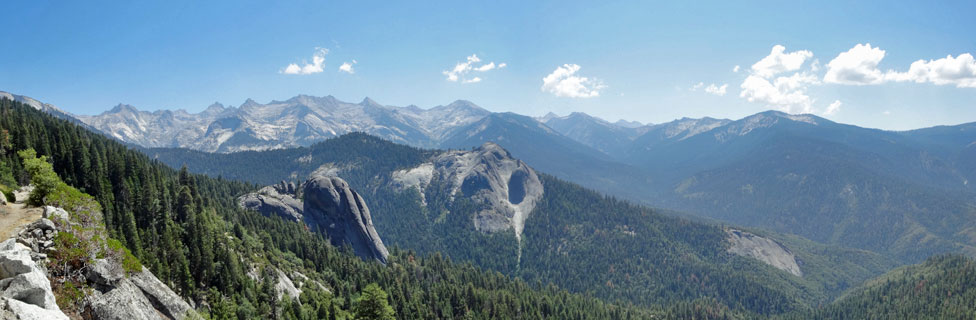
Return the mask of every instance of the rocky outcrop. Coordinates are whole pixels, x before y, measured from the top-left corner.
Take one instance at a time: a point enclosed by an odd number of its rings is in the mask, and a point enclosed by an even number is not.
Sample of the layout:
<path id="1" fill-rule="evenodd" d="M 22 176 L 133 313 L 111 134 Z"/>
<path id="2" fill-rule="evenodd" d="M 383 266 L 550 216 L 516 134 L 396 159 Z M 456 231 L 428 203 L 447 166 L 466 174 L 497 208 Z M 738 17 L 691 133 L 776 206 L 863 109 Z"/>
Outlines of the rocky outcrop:
<path id="1" fill-rule="evenodd" d="M 47 253 L 55 250 L 53 239 L 59 225 L 69 225 L 67 212 L 60 208 L 46 207 L 43 215 L 62 222 L 55 223 L 44 217 L 27 225 L 16 237 L 0 243 L 0 319 L 68 319 L 57 305 L 46 269 Z M 81 301 L 80 309 L 89 311 L 92 319 L 170 319 L 200 318 L 188 303 L 159 280 L 145 268 L 127 275 L 119 261 L 107 258 L 94 260 L 80 279 L 95 289 Z"/>
<path id="2" fill-rule="evenodd" d="M 122 267 L 105 259 L 98 259 L 87 275 L 88 281 L 96 288 L 90 296 L 86 297 L 83 303 L 87 309 L 91 310 L 96 319 L 195 319 L 200 318 L 190 305 L 157 278 L 145 268 L 138 272 L 133 272 L 126 277 Z"/>
<path id="3" fill-rule="evenodd" d="M 347 182 L 338 177 L 321 175 L 313 175 L 304 185 L 304 213 L 306 217 L 306 222 L 313 228 L 324 227 L 331 240 L 337 245 L 348 243 L 360 257 L 378 259 L 381 263 L 386 263 L 388 252 L 373 225 L 369 209 L 361 196 L 350 188 Z"/>
<path id="4" fill-rule="evenodd" d="M 789 249 L 770 239 L 747 232 L 733 229 L 727 229 L 728 240 L 731 244 L 727 251 L 737 255 L 753 258 L 779 269 L 800 277 L 804 276 L 794 255 Z"/>
<path id="5" fill-rule="evenodd" d="M 254 209 L 265 215 L 277 215 L 289 220 L 296 221 L 302 221 L 303 215 L 303 203 L 297 199 L 297 188 L 295 184 L 282 181 L 281 183 L 263 188 L 254 193 L 250 193 L 243 196 L 238 199 L 239 205 L 244 208 Z"/>
<path id="6" fill-rule="evenodd" d="M 266 215 L 278 215 L 291 220 L 303 222 L 313 230 L 324 230 L 332 243 L 338 247 L 348 243 L 357 255 L 365 259 L 374 259 L 383 263 L 387 262 L 388 252 L 373 225 L 369 209 L 361 196 L 349 187 L 348 183 L 340 178 L 323 172 L 313 173 L 308 180 L 299 186 L 282 182 L 276 185 L 263 188 L 257 192 L 242 196 L 239 200 L 240 207 L 255 210 Z"/>
<path id="7" fill-rule="evenodd" d="M 34 261 L 31 249 L 13 239 L 10 239 L 0 243 L 0 315 L 2 319 L 68 319 L 57 305 L 45 270 Z"/>
<path id="8" fill-rule="evenodd" d="M 416 188 L 423 193 L 433 181 L 445 182 L 451 199 L 455 196 L 463 196 L 485 205 L 485 209 L 475 214 L 473 223 L 476 229 L 486 232 L 493 232 L 514 229 L 516 236 L 520 239 L 525 220 L 542 197 L 544 188 L 536 172 L 522 161 L 512 158 L 511 154 L 498 145 L 489 142 L 471 151 L 449 151 L 435 156 L 432 160 L 417 167 L 394 172 L 392 176 L 394 186 L 401 189 Z"/>
<path id="9" fill-rule="evenodd" d="M 89 300 L 89 305 L 94 313 L 100 319 L 183 319 L 188 318 L 195 319 L 199 317 L 189 304 L 147 270 L 143 268 L 140 272 L 133 273 L 127 278 L 119 278 L 115 285 L 109 290 L 103 292 L 98 290 Z M 107 278 L 114 278 L 111 274 L 103 274 L 98 277 Z"/>

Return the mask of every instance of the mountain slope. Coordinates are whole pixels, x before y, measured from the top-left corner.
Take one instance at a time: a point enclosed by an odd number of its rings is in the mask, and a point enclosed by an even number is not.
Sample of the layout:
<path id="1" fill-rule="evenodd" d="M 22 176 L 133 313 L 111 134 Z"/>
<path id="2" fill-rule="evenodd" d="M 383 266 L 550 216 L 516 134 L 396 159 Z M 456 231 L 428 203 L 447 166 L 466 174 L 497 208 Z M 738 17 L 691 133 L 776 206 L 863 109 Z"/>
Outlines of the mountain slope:
<path id="1" fill-rule="evenodd" d="M 645 319 L 651 317 L 668 317 L 666 311 L 612 305 L 596 299 L 568 293 L 555 287 L 532 287 L 525 283 L 496 273 L 488 273 L 470 265 L 453 263 L 437 254 L 422 256 L 409 252 L 393 250 L 388 266 L 361 260 L 351 253 L 330 245 L 327 239 L 299 224 L 237 208 L 236 196 L 254 190 L 251 185 L 174 170 L 115 141 L 11 100 L 0 98 L 0 129 L 12 137 L 0 145 L 0 167 L 12 168 L 8 176 L 25 185 L 28 176 L 13 151 L 32 148 L 47 156 L 57 174 L 66 182 L 90 193 L 104 207 L 103 216 L 108 233 L 122 242 L 144 265 L 180 295 L 214 318 L 271 318 L 277 315 L 286 318 L 349 318 L 354 299 L 369 283 L 376 283 L 390 292 L 390 302 L 400 319 L 419 319 L 452 317 L 511 318 L 526 315 L 536 318 Z M 68 201 L 73 197 L 86 198 L 79 194 L 69 194 Z M 83 252 L 78 258 L 90 256 Z"/>
<path id="2" fill-rule="evenodd" d="M 976 263 L 971 258 L 949 255 L 933 257 L 918 265 L 904 267 L 890 272 L 873 280 L 859 288 L 855 289 L 834 303 L 821 310 L 802 316 L 803 318 L 818 319 L 968 319 L 976 317 L 976 269 Z"/>
<path id="3" fill-rule="evenodd" d="M 686 139 L 663 143 L 633 156 L 629 161 L 656 176 L 658 192 L 654 201 L 660 205 L 738 224 L 770 228 L 781 232 L 794 233 L 819 241 L 889 253 L 907 261 L 919 261 L 936 252 L 967 252 L 975 255 L 973 229 L 974 208 L 966 172 L 953 165 L 964 161 L 954 161 L 937 148 L 902 134 L 838 124 L 810 115 L 789 115 L 777 112 L 766 112 L 732 122 Z"/>
<path id="4" fill-rule="evenodd" d="M 150 155 L 164 162 L 185 163 L 191 170 L 231 178 L 247 178 L 250 172 L 261 172 L 259 183 L 270 183 L 293 176 L 300 177 L 316 170 L 325 170 L 346 178 L 369 203 L 375 227 L 387 245 L 424 252 L 441 252 L 451 257 L 532 281 L 536 280 L 614 300 L 621 299 L 643 305 L 685 303 L 704 296 L 730 308 L 763 314 L 774 314 L 824 303 L 844 289 L 890 268 L 892 264 L 876 254 L 791 240 L 786 244 L 801 260 L 802 278 L 750 258 L 740 257 L 726 251 L 728 235 L 723 228 L 663 215 L 651 209 L 634 206 L 544 174 L 540 175 L 542 196 L 526 219 L 520 240 L 512 228 L 479 229 L 477 223 L 481 212 L 499 204 L 474 197 L 451 197 L 454 183 L 450 175 L 438 175 L 440 159 L 446 154 L 479 155 L 471 161 L 495 168 L 516 153 L 485 153 L 478 150 L 440 152 L 401 146 L 363 134 L 349 134 L 305 148 L 225 154 L 210 154 L 192 151 L 168 149 L 149 150 Z M 465 178 L 461 188 L 463 195 L 469 195 L 464 186 L 482 180 Z M 841 264 L 828 262 L 843 257 L 850 258 L 853 262 Z M 509 187 L 505 199 L 511 200 L 513 188 Z M 424 171 L 433 173 L 424 179 Z M 266 163 L 279 164 L 269 168 Z"/>

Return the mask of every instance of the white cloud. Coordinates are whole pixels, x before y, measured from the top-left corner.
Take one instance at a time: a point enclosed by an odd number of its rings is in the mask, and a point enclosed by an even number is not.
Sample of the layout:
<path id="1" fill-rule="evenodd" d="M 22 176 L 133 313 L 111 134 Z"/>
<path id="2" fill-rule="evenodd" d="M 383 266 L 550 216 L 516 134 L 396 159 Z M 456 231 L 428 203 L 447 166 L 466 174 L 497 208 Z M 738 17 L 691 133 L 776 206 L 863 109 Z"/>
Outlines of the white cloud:
<path id="1" fill-rule="evenodd" d="M 765 78 L 770 77 L 779 73 L 799 70 L 807 59 L 811 58 L 813 55 L 812 51 L 803 50 L 785 53 L 785 47 L 781 45 L 775 45 L 772 49 L 769 55 L 760 60 L 751 66 L 752 73 Z"/>
<path id="2" fill-rule="evenodd" d="M 339 71 L 348 73 L 349 74 L 354 74 L 355 72 L 353 65 L 359 63 L 355 60 L 352 60 L 352 62 L 344 62 L 338 69 Z"/>
<path id="3" fill-rule="evenodd" d="M 907 72 L 899 72 L 889 71 L 886 75 L 886 80 L 897 81 L 913 81 L 917 83 L 924 83 L 928 82 L 938 85 L 954 85 L 960 88 L 976 88 L 976 60 L 970 53 L 965 53 L 953 58 L 950 54 L 945 58 L 933 60 L 920 60 L 913 62 Z"/>
<path id="4" fill-rule="evenodd" d="M 829 83 L 857 85 L 881 84 L 884 80 L 885 76 L 877 67 L 886 54 L 885 50 L 876 47 L 874 48 L 869 44 L 858 44 L 849 50 L 841 53 L 827 64 L 827 71 L 824 77 L 824 82 Z"/>
<path id="5" fill-rule="evenodd" d="M 838 100 L 835 100 L 834 102 L 829 105 L 823 113 L 825 115 L 832 115 L 837 112 L 840 108 L 842 104 L 842 102 Z"/>
<path id="6" fill-rule="evenodd" d="M 329 53 L 329 50 L 325 48 L 316 48 L 312 58 L 312 63 L 303 62 L 304 65 L 300 66 L 294 62 L 290 64 L 283 69 L 279 71 L 279 73 L 286 74 L 298 74 L 303 75 L 319 73 L 323 72 L 323 65 L 325 60 L 325 56 Z"/>
<path id="7" fill-rule="evenodd" d="M 887 52 L 879 48 L 872 48 L 870 44 L 857 44 L 851 49 L 840 54 L 828 64 L 828 70 L 824 78 L 824 82 L 830 83 L 856 85 L 870 85 L 888 82 L 902 82 L 931 83 L 937 85 L 954 85 L 960 88 L 976 88 L 976 60 L 971 53 L 963 53 L 956 57 L 948 55 L 944 58 L 932 60 L 919 60 L 912 63 L 907 72 L 899 72 L 891 70 L 883 72 L 877 67 Z"/>
<path id="8" fill-rule="evenodd" d="M 749 101 L 763 103 L 789 113 L 811 113 L 814 99 L 806 94 L 807 85 L 820 83 L 816 77 L 810 74 L 804 73 L 796 73 L 790 76 L 778 77 L 771 82 L 770 80 L 757 75 L 751 75 L 747 77 L 741 85 L 741 90 L 740 97 L 745 98 Z"/>
<path id="9" fill-rule="evenodd" d="M 888 110 L 886 110 L 882 112 L 883 115 L 887 115 L 886 116 L 891 114 L 892 113 Z"/>
<path id="10" fill-rule="evenodd" d="M 540 90 L 552 93 L 559 97 L 582 98 L 589 98 L 599 96 L 599 90 L 607 88 L 602 82 L 596 79 L 592 79 L 585 77 L 575 75 L 582 68 L 578 65 L 574 64 L 565 64 L 558 67 L 550 74 L 543 78 L 543 84 Z"/>
<path id="11" fill-rule="evenodd" d="M 716 95 L 720 96 L 724 96 L 726 94 L 728 85 L 724 84 L 720 86 L 716 86 L 715 84 L 710 84 L 709 86 L 705 88 L 705 92 Z"/>
<path id="12" fill-rule="evenodd" d="M 482 61 L 477 55 L 473 54 L 467 57 L 465 62 L 458 62 L 453 69 L 442 71 L 448 81 L 465 83 L 476 83 L 481 81 L 482 79 L 476 76 L 469 78 L 469 74 L 473 72 L 486 72 L 495 69 L 505 68 L 507 64 L 503 62 L 496 65 L 493 61 L 486 64 L 476 65 Z"/>
<path id="13" fill-rule="evenodd" d="M 732 70 L 733 73 L 738 73 L 740 69 L 740 66 L 739 65 L 735 65 Z"/>
<path id="14" fill-rule="evenodd" d="M 810 66 L 810 71 L 797 71 L 803 68 L 804 63 L 813 57 L 813 52 L 803 50 L 786 53 L 783 45 L 775 45 L 769 54 L 751 66 L 751 73 L 741 84 L 740 97 L 744 98 L 751 102 L 761 103 L 789 113 L 810 113 L 815 100 L 807 94 L 807 90 L 810 85 L 820 84 L 818 77 L 812 73 L 818 64 L 815 59 Z M 775 75 L 792 71 L 792 74 L 780 76 Z"/>
<path id="15" fill-rule="evenodd" d="M 700 82 L 691 87 L 690 91 L 695 91 L 705 86 L 703 82 Z"/>

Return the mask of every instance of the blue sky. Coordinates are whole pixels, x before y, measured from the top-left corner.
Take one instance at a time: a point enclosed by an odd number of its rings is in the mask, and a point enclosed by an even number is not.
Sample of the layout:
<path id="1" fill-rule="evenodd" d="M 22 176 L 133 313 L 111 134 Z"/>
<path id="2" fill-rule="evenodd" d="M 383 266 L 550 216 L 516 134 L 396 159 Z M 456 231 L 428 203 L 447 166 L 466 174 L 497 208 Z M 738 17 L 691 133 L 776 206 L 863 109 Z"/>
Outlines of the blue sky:
<path id="1" fill-rule="evenodd" d="M 249 97 L 261 102 L 286 99 L 298 94 L 329 95 L 354 103 L 367 96 L 383 104 L 430 107 L 465 98 L 493 111 L 511 111 L 529 115 L 582 111 L 614 121 L 621 118 L 657 123 L 684 117 L 738 118 L 768 109 L 814 113 L 839 122 L 896 130 L 976 121 L 976 48 L 974 2 L 827 2 L 803 3 L 722 1 L 697 3 L 492 1 L 475 3 L 420 1 L 396 3 L 364 1 L 334 2 L 237 2 L 84 2 L 10 1 L 0 4 L 4 17 L 0 22 L 0 90 L 31 96 L 78 114 L 96 114 L 122 102 L 147 110 L 180 108 L 197 112 L 215 101 L 237 106 Z M 451 82 L 450 71 L 473 55 L 480 60 L 472 63 Z M 309 74 L 287 74 L 289 64 Z M 318 66 L 313 56 L 328 51 Z M 352 74 L 339 69 L 344 63 L 350 63 Z"/>

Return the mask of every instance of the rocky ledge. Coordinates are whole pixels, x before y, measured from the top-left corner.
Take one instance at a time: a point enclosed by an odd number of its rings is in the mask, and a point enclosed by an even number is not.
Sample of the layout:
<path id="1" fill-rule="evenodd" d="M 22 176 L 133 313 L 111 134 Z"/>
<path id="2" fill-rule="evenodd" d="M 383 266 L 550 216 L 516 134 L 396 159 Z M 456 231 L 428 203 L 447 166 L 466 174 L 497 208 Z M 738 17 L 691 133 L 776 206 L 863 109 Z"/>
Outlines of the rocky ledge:
<path id="1" fill-rule="evenodd" d="M 15 237 L 0 243 L 0 319 L 69 319 L 57 304 L 45 266 L 48 262 L 48 254 L 55 250 L 54 241 L 58 224 L 49 219 L 53 219 L 69 224 L 67 212 L 59 208 L 46 207 L 42 218 L 30 223 Z M 201 318 L 190 305 L 146 269 L 127 274 L 119 263 L 108 259 L 97 259 L 83 278 L 95 289 L 81 301 L 80 310 L 86 310 L 87 319 L 196 319 Z"/>

